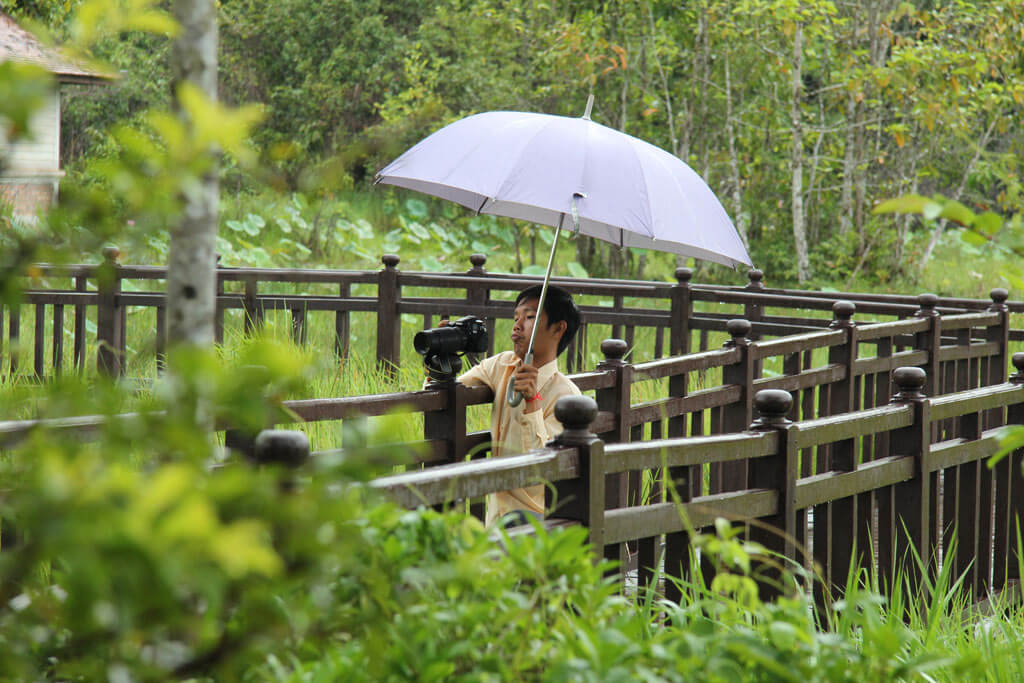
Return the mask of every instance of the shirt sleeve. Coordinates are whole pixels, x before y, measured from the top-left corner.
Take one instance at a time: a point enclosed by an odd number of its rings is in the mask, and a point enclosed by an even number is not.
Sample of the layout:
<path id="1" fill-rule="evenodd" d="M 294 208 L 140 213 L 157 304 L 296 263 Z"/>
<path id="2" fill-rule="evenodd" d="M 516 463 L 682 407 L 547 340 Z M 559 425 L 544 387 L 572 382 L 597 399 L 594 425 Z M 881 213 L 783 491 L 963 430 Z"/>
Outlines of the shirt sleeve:
<path id="1" fill-rule="evenodd" d="M 483 360 L 482 362 L 472 367 L 464 373 L 457 377 L 457 381 L 467 386 L 474 386 L 485 385 L 495 391 L 494 380 L 494 356 Z"/>

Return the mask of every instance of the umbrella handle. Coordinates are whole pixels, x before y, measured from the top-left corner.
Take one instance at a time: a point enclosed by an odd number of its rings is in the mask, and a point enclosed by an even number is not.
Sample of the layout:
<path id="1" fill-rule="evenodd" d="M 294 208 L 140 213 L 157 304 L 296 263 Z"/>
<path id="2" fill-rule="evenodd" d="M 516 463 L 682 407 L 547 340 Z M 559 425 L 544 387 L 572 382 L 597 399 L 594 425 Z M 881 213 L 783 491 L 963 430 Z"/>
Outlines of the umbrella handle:
<path id="1" fill-rule="evenodd" d="M 533 350 L 540 314 L 544 310 L 548 288 L 559 238 L 565 216 L 563 212 L 557 225 L 541 290 L 538 300 L 537 312 L 524 359 L 524 364 L 533 364 Z M 514 390 L 514 383 L 510 377 L 506 393 L 506 400 L 509 406 L 514 407 L 518 406 L 523 400 L 522 393 Z M 585 197 L 585 194 L 577 192 L 571 197 L 571 212 L 575 230 L 579 234 L 579 221 L 576 203 L 577 197 Z"/>
<path id="2" fill-rule="evenodd" d="M 522 393 L 514 389 L 514 377 L 510 377 L 509 381 L 507 385 L 506 400 L 509 406 L 514 407 L 518 406 L 523 401 L 524 397 Z M 532 364 L 533 360 L 533 351 L 529 349 L 524 360 L 524 364 Z"/>

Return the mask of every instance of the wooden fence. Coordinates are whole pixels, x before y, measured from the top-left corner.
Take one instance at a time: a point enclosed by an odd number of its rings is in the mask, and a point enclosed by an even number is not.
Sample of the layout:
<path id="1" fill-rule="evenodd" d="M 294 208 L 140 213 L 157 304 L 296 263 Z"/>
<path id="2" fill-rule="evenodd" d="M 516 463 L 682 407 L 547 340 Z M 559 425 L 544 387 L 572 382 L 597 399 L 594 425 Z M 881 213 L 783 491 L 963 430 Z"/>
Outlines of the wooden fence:
<path id="1" fill-rule="evenodd" d="M 433 326 L 441 315 L 478 315 L 488 322 L 493 352 L 497 322 L 512 318 L 512 297 L 539 278 L 487 273 L 483 255 L 473 255 L 468 272 L 447 274 L 400 271 L 398 256 L 384 255 L 380 271 L 355 271 L 218 268 L 216 335 L 221 342 L 228 327 L 240 332 L 254 329 L 276 311 L 288 315 L 292 338 L 305 342 L 313 315 L 325 317 L 337 355 L 347 357 L 356 335 L 360 344 L 375 344 L 377 361 L 386 368 L 400 365 L 402 354 L 402 316 L 411 317 L 424 329 Z M 1011 313 L 1024 312 L 1024 302 L 1007 302 L 1007 290 L 993 289 L 992 301 L 916 296 L 813 292 L 766 288 L 761 271 L 751 270 L 747 286 L 738 287 L 691 284 L 692 270 L 679 268 L 674 283 L 616 280 L 555 278 L 555 282 L 589 303 L 582 304 L 583 325 L 565 358 L 570 373 L 588 367 L 590 342 L 610 337 L 625 339 L 632 360 L 663 358 L 710 348 L 709 333 L 725 332 L 728 320 L 742 316 L 751 323 L 750 339 L 788 336 L 822 329 L 830 323 L 827 313 L 838 299 L 854 302 L 862 321 L 910 318 L 924 310 L 946 315 L 976 312 L 1005 304 Z M 34 266 L 22 304 L 0 306 L 0 372 L 46 377 L 69 366 L 81 369 L 94 362 L 103 373 L 124 375 L 130 360 L 162 363 L 166 337 L 165 267 L 119 265 L 117 249 L 107 248 L 102 265 Z M 1008 338 L 1012 341 L 1024 340 L 1024 330 L 1012 329 Z M 30 348 L 33 356 L 30 370 L 19 354 Z M 896 337 L 894 351 L 905 345 L 905 337 Z M 136 339 L 135 349 L 129 349 L 128 338 Z"/>
<path id="2" fill-rule="evenodd" d="M 786 419 L 797 401 L 783 390 L 760 390 L 755 399 L 758 417 L 741 433 L 648 441 L 631 444 L 605 444 L 592 425 L 602 416 L 598 403 L 586 396 L 561 398 L 555 412 L 566 429 L 549 447 L 518 456 L 450 465 L 380 478 L 373 485 L 408 506 L 439 505 L 535 483 L 547 484 L 548 524 L 573 523 L 585 525 L 598 556 L 622 557 L 624 544 L 636 542 L 639 586 L 649 585 L 660 567 L 668 577 L 684 578 L 690 563 L 690 532 L 708 529 L 719 516 L 747 526 L 747 535 L 798 566 L 809 565 L 811 556 L 822 571 L 823 586 L 842 588 L 852 565 L 876 572 L 889 587 L 898 576 L 918 586 L 923 580 L 913 554 L 924 559 L 929 571 L 948 563 L 956 576 L 965 575 L 964 588 L 977 600 L 1019 580 L 1018 526 L 1024 504 L 1024 479 L 1019 451 L 990 469 L 983 460 L 996 451 L 996 428 L 1003 424 L 1024 424 L 1024 354 L 1014 354 L 1017 372 L 1009 382 L 928 399 L 923 392 L 930 380 L 921 368 L 898 368 L 893 374 L 897 387 L 889 403 L 870 410 L 797 422 Z M 662 497 L 610 509 L 605 503 L 609 481 L 623 473 L 645 471 L 660 472 L 679 497 L 674 501 Z M 717 493 L 693 485 L 702 468 L 719 463 L 742 463 L 747 476 L 734 487 Z M 802 473 L 807 449 L 827 450 L 834 454 L 828 466 L 812 475 Z M 676 583 L 665 581 L 665 593 L 670 600 L 680 597 Z M 959 425 L 954 438 L 946 432 L 951 421 Z"/>
<path id="3" fill-rule="evenodd" d="M 1008 517 L 997 522 L 987 511 L 1020 505 L 1024 491 L 1016 481 L 1020 469 L 999 470 L 996 479 L 1011 483 L 1002 490 L 978 463 L 992 449 L 992 430 L 1007 420 L 1019 423 L 1024 354 L 1013 356 L 1018 371 L 1011 384 L 1005 384 L 1010 330 L 1005 296 L 996 298 L 986 311 L 942 316 L 935 297 L 923 296 L 909 318 L 883 323 L 855 324 L 859 312 L 853 302 L 831 302 L 833 316 L 826 329 L 773 340 L 751 340 L 753 325 L 743 318 L 722 321 L 730 338 L 723 348 L 633 364 L 625 360 L 628 342 L 613 338 L 601 343 L 605 359 L 592 371 L 571 375 L 580 388 L 594 397 L 594 409 L 583 425 L 569 415 L 563 443 L 576 449 L 467 464 L 461 461 L 486 454 L 490 434 L 467 431 L 467 408 L 492 401 L 489 389 L 447 383 L 416 392 L 284 402 L 290 414 L 305 422 L 360 420 L 401 408 L 423 414 L 423 440 L 399 445 L 409 453 L 409 471 L 383 483 L 396 492 L 416 483 L 416 502 L 441 502 L 422 492 L 452 490 L 451 499 L 477 496 L 480 492 L 461 480 L 504 489 L 521 480 L 573 481 L 552 501 L 585 500 L 586 519 L 601 546 L 620 560 L 627 557 L 625 542 L 635 540 L 640 567 L 651 568 L 663 533 L 670 565 L 686 555 L 688 545 L 666 491 L 674 487 L 687 503 L 695 527 L 731 510 L 741 517 L 772 520 L 776 527 L 793 531 L 784 552 L 808 546 L 829 580 L 840 581 L 851 562 L 852 539 L 863 552 L 870 539 L 898 546 L 895 521 L 877 539 L 868 533 L 873 517 L 902 522 L 922 514 L 928 551 L 948 533 L 949 521 L 958 520 L 962 552 L 973 555 L 989 537 L 1008 539 Z M 108 418 L 84 417 L 63 420 L 0 422 L 0 450 L 12 447 L 34 428 L 69 430 L 85 438 Z M 1006 540 L 979 562 L 972 580 L 978 592 L 1006 577 Z M 582 466 L 579 446 L 568 441 L 584 432 L 595 434 L 605 461 L 598 476 Z M 252 436 L 228 430 L 227 445 L 248 450 Z M 636 400 L 639 387 L 654 382 L 654 399 Z M 892 389 L 892 378 L 923 390 L 927 401 L 904 387 Z M 813 510 L 815 538 L 808 544 L 806 511 Z M 761 427 L 750 433 L 757 407 L 762 413 Z M 558 515 L 579 518 L 584 513 L 558 508 Z M 923 491 L 927 481 L 927 498 L 907 508 Z M 893 370 L 912 365 L 921 372 Z M 976 521 L 969 532 L 963 530 L 968 519 Z"/>

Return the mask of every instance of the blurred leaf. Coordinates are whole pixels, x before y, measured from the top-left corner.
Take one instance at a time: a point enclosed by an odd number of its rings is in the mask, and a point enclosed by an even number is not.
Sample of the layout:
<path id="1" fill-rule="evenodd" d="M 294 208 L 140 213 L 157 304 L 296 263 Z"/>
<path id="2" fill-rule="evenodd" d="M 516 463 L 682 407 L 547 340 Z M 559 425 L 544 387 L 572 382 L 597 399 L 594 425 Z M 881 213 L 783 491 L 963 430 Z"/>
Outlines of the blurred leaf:
<path id="1" fill-rule="evenodd" d="M 415 198 L 410 198 L 405 201 L 405 206 L 407 213 L 415 218 L 421 219 L 426 217 L 428 214 L 428 208 L 426 204 L 423 200 Z"/>

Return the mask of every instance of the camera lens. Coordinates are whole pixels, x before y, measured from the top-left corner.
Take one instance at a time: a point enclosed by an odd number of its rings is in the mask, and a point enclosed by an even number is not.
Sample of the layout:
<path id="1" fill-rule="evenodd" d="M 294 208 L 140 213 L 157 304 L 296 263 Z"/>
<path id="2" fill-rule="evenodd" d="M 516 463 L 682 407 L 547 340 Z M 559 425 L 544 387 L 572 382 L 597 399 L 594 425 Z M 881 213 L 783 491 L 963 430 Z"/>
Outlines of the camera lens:
<path id="1" fill-rule="evenodd" d="M 415 350 L 421 355 L 455 354 L 464 350 L 466 343 L 466 337 L 462 330 L 453 326 L 447 326 L 418 332 L 414 337 L 413 342 Z"/>

